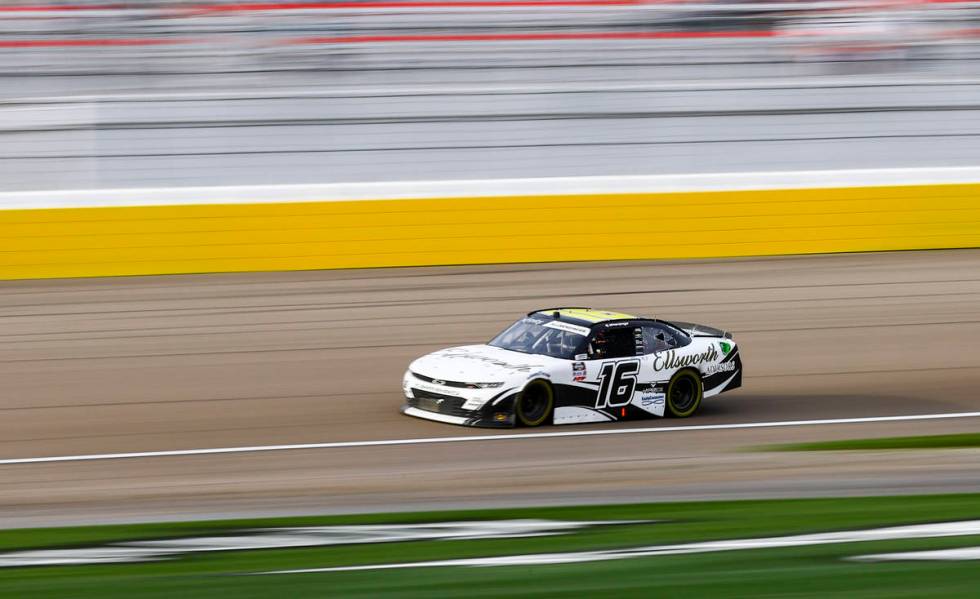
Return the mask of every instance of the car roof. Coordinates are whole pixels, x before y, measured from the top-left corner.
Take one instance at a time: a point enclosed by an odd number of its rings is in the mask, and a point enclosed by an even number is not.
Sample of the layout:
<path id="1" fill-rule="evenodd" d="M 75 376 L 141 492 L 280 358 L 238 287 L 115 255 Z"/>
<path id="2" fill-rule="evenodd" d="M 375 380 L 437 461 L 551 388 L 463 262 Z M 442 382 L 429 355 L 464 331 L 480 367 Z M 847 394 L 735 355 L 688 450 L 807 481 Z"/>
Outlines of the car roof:
<path id="1" fill-rule="evenodd" d="M 560 320 L 587 327 L 591 327 L 597 324 L 613 321 L 626 320 L 636 320 L 641 318 L 636 316 L 619 312 L 596 309 L 584 307 L 559 307 L 539 310 L 529 313 L 529 315 L 537 314 L 545 316 L 552 317 L 557 313 Z"/>

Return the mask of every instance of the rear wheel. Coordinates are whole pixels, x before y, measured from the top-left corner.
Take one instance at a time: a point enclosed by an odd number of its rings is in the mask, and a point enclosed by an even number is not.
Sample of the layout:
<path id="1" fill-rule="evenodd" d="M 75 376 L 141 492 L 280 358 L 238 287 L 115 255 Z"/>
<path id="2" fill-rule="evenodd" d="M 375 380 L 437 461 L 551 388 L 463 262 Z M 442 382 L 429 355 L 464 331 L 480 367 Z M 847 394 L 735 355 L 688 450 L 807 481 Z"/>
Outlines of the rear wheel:
<path id="1" fill-rule="evenodd" d="M 522 425 L 532 427 L 541 425 L 550 417 L 554 403 L 554 395 L 552 387 L 545 381 L 532 381 L 525 388 L 517 399 L 515 406 L 515 411 L 518 422 Z"/>
<path id="2" fill-rule="evenodd" d="M 676 374 L 669 383 L 667 391 L 667 408 L 670 415 L 676 417 L 687 417 L 693 415 L 699 407 L 703 398 L 703 388 L 700 376 L 695 371 L 685 370 Z"/>

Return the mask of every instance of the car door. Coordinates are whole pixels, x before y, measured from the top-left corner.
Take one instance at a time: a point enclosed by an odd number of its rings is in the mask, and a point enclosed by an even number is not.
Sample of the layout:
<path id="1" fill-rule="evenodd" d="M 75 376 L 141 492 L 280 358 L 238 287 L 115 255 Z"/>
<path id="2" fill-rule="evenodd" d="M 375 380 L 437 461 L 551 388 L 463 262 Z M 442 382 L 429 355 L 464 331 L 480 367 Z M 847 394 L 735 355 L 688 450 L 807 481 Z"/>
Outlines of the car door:
<path id="1" fill-rule="evenodd" d="M 588 380 L 597 383 L 594 408 L 614 418 L 626 418 L 629 414 L 641 372 L 641 360 L 644 348 L 641 328 L 633 322 L 615 322 L 596 327 L 588 342 Z"/>

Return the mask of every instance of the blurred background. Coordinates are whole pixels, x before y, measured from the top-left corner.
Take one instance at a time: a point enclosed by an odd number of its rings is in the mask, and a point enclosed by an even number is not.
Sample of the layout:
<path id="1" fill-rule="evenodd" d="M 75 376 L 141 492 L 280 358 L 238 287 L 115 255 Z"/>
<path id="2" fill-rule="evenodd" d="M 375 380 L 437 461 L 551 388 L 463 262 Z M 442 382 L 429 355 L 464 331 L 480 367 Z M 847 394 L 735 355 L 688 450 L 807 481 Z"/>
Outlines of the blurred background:
<path id="1" fill-rule="evenodd" d="M 42 0 L 6 0 L 0 6 L 0 176 L 5 191 L 252 184 L 384 181 L 972 165 L 980 158 L 978 107 L 980 96 L 980 2 L 949 0 L 882 1 L 689 2 L 670 0 L 408 0 L 317 2 Z"/>

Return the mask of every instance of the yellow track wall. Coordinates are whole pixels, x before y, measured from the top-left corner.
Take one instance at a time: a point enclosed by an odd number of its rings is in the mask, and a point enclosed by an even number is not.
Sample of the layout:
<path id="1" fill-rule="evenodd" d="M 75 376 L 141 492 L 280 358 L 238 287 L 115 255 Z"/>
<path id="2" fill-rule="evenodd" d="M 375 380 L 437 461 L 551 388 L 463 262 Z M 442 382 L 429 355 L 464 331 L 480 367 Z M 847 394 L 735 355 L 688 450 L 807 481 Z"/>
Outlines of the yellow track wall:
<path id="1" fill-rule="evenodd" d="M 0 211 L 0 279 L 70 277 L 178 273 L 349 268 L 523 262 L 685 258 L 969 247 L 980 247 L 980 184 L 790 190 L 434 199 L 9 210 Z"/>

